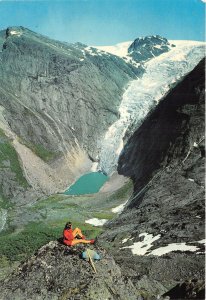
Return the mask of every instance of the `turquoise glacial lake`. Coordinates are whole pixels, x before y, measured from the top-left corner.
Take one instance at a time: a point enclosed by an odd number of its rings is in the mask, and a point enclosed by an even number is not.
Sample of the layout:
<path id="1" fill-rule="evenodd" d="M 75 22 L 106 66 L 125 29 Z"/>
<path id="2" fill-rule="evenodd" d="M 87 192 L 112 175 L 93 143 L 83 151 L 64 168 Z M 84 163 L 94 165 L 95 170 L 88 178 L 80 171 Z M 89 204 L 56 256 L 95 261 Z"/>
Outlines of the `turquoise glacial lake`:
<path id="1" fill-rule="evenodd" d="M 93 172 L 82 175 L 73 185 L 71 185 L 64 193 L 64 194 L 71 195 L 75 195 L 90 194 L 97 193 L 104 184 L 109 178 L 109 177 L 99 172 Z"/>

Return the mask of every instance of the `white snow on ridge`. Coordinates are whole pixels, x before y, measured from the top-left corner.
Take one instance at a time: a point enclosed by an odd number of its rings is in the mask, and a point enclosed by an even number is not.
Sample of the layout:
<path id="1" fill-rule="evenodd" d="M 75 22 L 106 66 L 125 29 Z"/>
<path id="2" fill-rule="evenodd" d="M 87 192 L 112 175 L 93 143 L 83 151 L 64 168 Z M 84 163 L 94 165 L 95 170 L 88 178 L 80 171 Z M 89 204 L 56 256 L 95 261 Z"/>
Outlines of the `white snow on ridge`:
<path id="1" fill-rule="evenodd" d="M 131 45 L 133 41 L 126 41 L 128 42 L 117 43 L 119 44 L 108 46 L 94 46 L 94 48 L 96 48 L 112 54 L 115 55 L 122 57 L 123 57 L 127 56 L 128 52 L 128 49 L 130 45 Z"/>
<path id="2" fill-rule="evenodd" d="M 86 223 L 96 226 L 102 226 L 109 220 L 105 219 L 91 218 L 93 219 L 85 220 L 85 224 Z"/>
<path id="3" fill-rule="evenodd" d="M 156 237 L 152 235 L 154 234 L 143 233 L 139 234 L 139 237 L 144 237 L 144 240 L 140 242 L 136 242 L 132 245 L 123 247 L 120 249 L 123 249 L 130 248 L 133 254 L 138 255 L 142 255 L 151 256 L 149 255 L 161 256 L 170 252 L 177 251 L 186 251 L 195 252 L 199 250 L 200 250 L 198 246 L 188 245 L 187 246 L 185 242 L 183 243 L 173 243 L 169 244 L 166 246 L 160 247 L 154 250 L 150 251 L 149 250 L 153 245 L 151 244 L 155 241 L 161 238 L 161 236 L 159 233 Z M 197 243 L 204 244 L 206 240 L 202 240 L 194 242 L 190 242 L 193 243 Z M 126 242 L 130 239 L 126 238 L 121 242 L 124 243 Z"/>
<path id="4" fill-rule="evenodd" d="M 206 239 L 202 239 L 204 240 L 196 241 L 201 244 L 206 244 Z"/>
<path id="5" fill-rule="evenodd" d="M 122 244 L 127 242 L 129 240 L 133 240 L 135 238 L 131 237 L 133 238 L 126 238 L 122 240 Z"/>
<path id="6" fill-rule="evenodd" d="M 135 127 L 138 128 L 141 124 L 148 113 L 170 89 L 172 84 L 178 81 L 182 77 L 184 76 L 194 68 L 204 56 L 204 49 L 205 51 L 204 43 L 200 42 L 188 43 L 184 41 L 171 48 L 171 50 L 156 57 L 155 57 L 144 64 L 145 68 L 145 72 L 141 78 L 131 81 L 122 97 L 122 101 L 119 108 L 119 112 L 120 118 L 109 127 L 102 142 L 99 157 L 100 162 L 98 168 L 104 170 L 107 174 L 111 175 L 116 168 L 119 156 L 123 147 L 123 138 L 129 126 L 135 123 Z"/>
<path id="7" fill-rule="evenodd" d="M 188 46 L 186 45 L 191 46 L 198 46 L 200 45 L 205 46 L 206 44 L 204 41 L 200 41 L 188 40 L 169 40 L 167 41 L 171 44 L 178 45 L 176 46 L 183 45 L 181 46 L 185 45 Z"/>
<path id="8" fill-rule="evenodd" d="M 10 35 L 15 35 L 19 37 L 23 34 L 21 33 L 23 32 L 12 30 L 10 31 Z"/>
<path id="9" fill-rule="evenodd" d="M 133 254 L 140 255 L 145 255 L 150 248 L 152 247 L 152 243 L 157 240 L 162 236 L 159 233 L 157 236 L 153 236 L 153 234 L 143 233 L 142 232 L 139 236 L 139 237 L 143 236 L 144 238 L 144 240 L 140 242 L 135 242 L 133 245 L 129 246 L 122 247 L 121 249 L 130 248 Z M 125 242 L 126 238 L 124 241 Z"/>
<path id="10" fill-rule="evenodd" d="M 116 213 L 120 214 L 123 210 L 127 202 L 126 200 L 126 202 L 114 208 L 112 208 L 112 212 L 115 213 Z"/>
<path id="11" fill-rule="evenodd" d="M 86 47 L 82 50 L 81 50 L 84 56 L 87 54 L 91 55 L 92 56 L 101 56 L 106 53 L 104 53 L 104 52 L 99 49 L 98 49 L 94 47 L 89 46 L 87 47 Z"/>
<path id="12" fill-rule="evenodd" d="M 116 55 L 120 57 L 126 57 L 127 59 L 129 45 L 130 46 L 133 42 L 134 41 L 125 41 L 127 42 L 122 42 L 115 45 L 101 46 L 91 46 L 94 48 L 99 49 L 106 52 Z M 202 41 L 183 40 L 168 40 L 169 43 L 177 46 L 184 45 L 191 46 L 195 46 L 202 45 L 202 46 L 206 45 L 206 43 Z M 161 48 L 161 45 L 156 45 L 155 48 Z"/>
<path id="13" fill-rule="evenodd" d="M 200 249 L 196 246 L 186 245 L 186 243 L 171 243 L 166 246 L 158 248 L 150 252 L 147 256 L 153 255 L 157 256 L 161 256 L 170 252 L 175 251 L 187 251 L 194 252 Z"/>
<path id="14" fill-rule="evenodd" d="M 97 172 L 98 168 L 98 162 L 93 162 L 91 169 L 92 172 Z"/>

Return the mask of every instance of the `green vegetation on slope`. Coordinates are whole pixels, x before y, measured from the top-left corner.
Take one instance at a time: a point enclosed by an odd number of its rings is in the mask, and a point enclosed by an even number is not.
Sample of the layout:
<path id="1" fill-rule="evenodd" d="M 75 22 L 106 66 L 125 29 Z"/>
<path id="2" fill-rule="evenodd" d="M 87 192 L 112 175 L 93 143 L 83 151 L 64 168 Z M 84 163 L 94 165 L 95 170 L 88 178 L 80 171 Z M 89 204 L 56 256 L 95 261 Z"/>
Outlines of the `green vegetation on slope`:
<path id="1" fill-rule="evenodd" d="M 92 218 L 106 219 L 110 220 L 115 217 L 116 214 L 111 211 L 112 208 L 125 202 L 130 197 L 132 190 L 132 182 L 129 182 L 115 192 L 109 193 L 99 193 L 92 195 L 70 196 L 63 194 L 52 195 L 38 201 L 33 205 L 27 208 L 28 213 L 40 220 L 39 222 L 31 222 L 26 225 L 19 223 L 18 228 L 10 225 L 7 231 L 0 232 L 0 263 L 1 267 L 0 272 L 0 276 L 5 276 L 6 272 L 9 272 L 17 262 L 24 260 L 32 254 L 39 248 L 52 240 L 55 240 L 61 237 L 66 222 L 70 221 L 73 223 L 73 227 L 80 227 L 88 239 L 97 237 L 99 234 L 105 230 L 103 226 L 94 226 L 84 222 L 86 220 Z M 12 220 L 13 216 L 10 216 L 12 225 Z"/>
<path id="2" fill-rule="evenodd" d="M 34 153 L 44 161 L 47 162 L 51 160 L 56 158 L 59 154 L 51 151 L 45 148 L 43 145 L 37 144 L 32 143 L 24 140 L 20 138 L 19 137 L 19 142 L 26 146 L 27 147 Z"/>
<path id="3" fill-rule="evenodd" d="M 114 218 L 115 214 L 111 212 L 103 211 L 99 211 L 101 212 L 94 212 L 93 216 L 94 218 L 103 219 L 112 220 L 110 219 Z"/>
<path id="4" fill-rule="evenodd" d="M 133 184 L 131 180 L 126 183 L 126 184 L 116 191 L 110 196 L 111 201 L 118 200 L 122 201 L 121 200 L 123 199 L 128 200 L 131 195 L 133 191 Z"/>
<path id="5" fill-rule="evenodd" d="M 12 207 L 13 207 L 14 203 L 13 205 L 9 200 L 9 199 L 6 198 L 3 194 L 1 186 L 0 187 L 0 209 L 8 209 Z"/>
<path id="6" fill-rule="evenodd" d="M 65 219 L 57 222 L 47 223 L 42 222 L 38 223 L 32 222 L 27 225 L 22 231 L 18 231 L 10 233 L 5 232 L 1 234 L 0 239 L 0 261 L 4 261 L 4 265 L 8 262 L 16 261 L 20 261 L 28 257 L 32 254 L 39 248 L 50 241 L 54 240 L 61 237 L 63 229 L 65 224 Z M 80 227 L 84 233 L 88 238 L 93 238 L 99 234 L 101 230 L 100 228 L 95 228 L 88 224 L 81 224 L 74 220 L 74 227 Z"/>
<path id="7" fill-rule="evenodd" d="M 24 187 L 28 187 L 28 184 L 23 174 L 22 169 L 19 162 L 18 156 L 16 151 L 9 140 L 4 133 L 3 130 L 0 129 L 0 168 L 9 168 L 14 174 L 15 172 L 15 178 L 18 183 L 22 186 Z"/>

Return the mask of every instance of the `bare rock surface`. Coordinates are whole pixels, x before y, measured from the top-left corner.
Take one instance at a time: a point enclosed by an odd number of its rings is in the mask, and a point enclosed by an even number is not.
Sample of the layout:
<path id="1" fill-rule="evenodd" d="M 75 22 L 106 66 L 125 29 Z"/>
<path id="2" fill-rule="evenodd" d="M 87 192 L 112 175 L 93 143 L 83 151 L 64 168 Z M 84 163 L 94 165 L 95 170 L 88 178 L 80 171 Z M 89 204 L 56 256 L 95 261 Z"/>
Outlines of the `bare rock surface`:
<path id="1" fill-rule="evenodd" d="M 80 258 L 81 254 L 85 247 L 79 246 L 68 248 L 58 242 L 53 241 L 39 249 L 38 252 L 27 261 L 20 265 L 16 271 L 6 280 L 0 283 L 0 288 L 1 300 L 46 299 L 75 299 L 73 300 L 82 299 L 94 300 L 99 299 L 123 299 L 121 300 L 137 299 L 137 292 L 134 286 L 130 280 L 122 277 L 120 268 L 115 262 L 113 258 L 104 250 L 90 245 L 86 248 L 94 248 L 100 255 L 102 260 L 94 262 L 97 273 L 95 273 L 90 263 Z"/>

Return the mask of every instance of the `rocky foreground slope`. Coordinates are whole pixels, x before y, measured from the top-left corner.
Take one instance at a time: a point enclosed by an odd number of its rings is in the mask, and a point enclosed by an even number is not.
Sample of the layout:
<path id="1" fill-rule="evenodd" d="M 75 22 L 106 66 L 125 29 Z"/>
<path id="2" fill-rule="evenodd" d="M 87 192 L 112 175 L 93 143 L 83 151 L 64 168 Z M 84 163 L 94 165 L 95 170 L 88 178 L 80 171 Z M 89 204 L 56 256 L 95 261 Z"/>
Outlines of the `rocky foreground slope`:
<path id="1" fill-rule="evenodd" d="M 0 285 L 0 299 L 27 300 L 31 299 L 38 300 L 46 299 L 50 300 L 61 299 L 86 299 L 90 300 L 105 299 L 127 299 L 135 300 L 137 293 L 135 288 L 131 281 L 121 276 L 121 270 L 112 257 L 102 249 L 96 249 L 103 259 L 94 263 L 97 273 L 95 273 L 90 263 L 80 258 L 81 254 L 85 247 L 80 246 L 69 250 L 63 245 L 57 242 L 51 242 L 42 248 L 26 262 L 21 265 L 10 278 L 4 281 L 3 285 Z M 88 248 L 93 248 L 93 245 Z"/>

